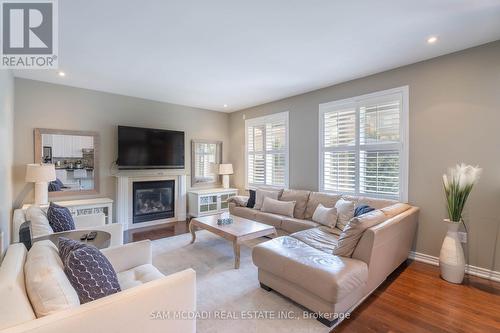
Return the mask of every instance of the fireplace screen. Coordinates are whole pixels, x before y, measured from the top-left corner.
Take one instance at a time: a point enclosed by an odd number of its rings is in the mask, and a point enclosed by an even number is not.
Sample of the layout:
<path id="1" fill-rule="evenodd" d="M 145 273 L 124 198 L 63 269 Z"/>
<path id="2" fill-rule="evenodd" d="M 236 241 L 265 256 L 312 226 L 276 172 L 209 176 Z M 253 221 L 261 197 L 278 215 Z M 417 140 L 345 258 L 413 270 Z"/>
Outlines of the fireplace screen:
<path id="1" fill-rule="evenodd" d="M 174 194 L 175 184 L 174 180 L 169 180 L 165 181 L 134 182 L 133 187 L 133 223 L 138 223 L 174 217 L 175 213 L 174 209 L 175 205 L 175 196 Z"/>

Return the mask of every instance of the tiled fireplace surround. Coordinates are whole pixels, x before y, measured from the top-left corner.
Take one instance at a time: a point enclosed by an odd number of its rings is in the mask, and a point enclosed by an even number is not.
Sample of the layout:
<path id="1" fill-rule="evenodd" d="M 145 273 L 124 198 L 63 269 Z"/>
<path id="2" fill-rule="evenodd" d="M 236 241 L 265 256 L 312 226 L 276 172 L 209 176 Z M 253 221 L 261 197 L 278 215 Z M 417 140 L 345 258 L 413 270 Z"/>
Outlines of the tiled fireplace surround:
<path id="1" fill-rule="evenodd" d="M 186 177 L 185 170 L 121 170 L 115 176 L 117 179 L 117 194 L 116 207 L 117 221 L 123 224 L 123 229 L 126 230 L 171 222 L 182 221 L 186 220 Z M 138 223 L 134 223 L 133 206 L 134 201 L 133 194 L 133 186 L 135 182 L 163 181 L 166 180 L 172 180 L 175 182 L 174 191 L 174 200 L 175 206 L 174 213 L 174 217 L 161 219 Z"/>

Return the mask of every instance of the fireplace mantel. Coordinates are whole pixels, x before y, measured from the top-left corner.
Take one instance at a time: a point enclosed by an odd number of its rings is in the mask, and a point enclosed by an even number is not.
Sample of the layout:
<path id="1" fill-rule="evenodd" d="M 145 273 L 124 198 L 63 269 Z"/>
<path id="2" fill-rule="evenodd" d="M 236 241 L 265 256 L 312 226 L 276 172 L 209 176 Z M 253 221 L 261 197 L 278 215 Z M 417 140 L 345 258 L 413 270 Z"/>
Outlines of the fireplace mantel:
<path id="1" fill-rule="evenodd" d="M 186 172 L 184 169 L 174 170 L 167 169 L 163 170 L 121 170 L 114 174 L 117 179 L 116 209 L 117 221 L 123 225 L 123 229 L 127 230 L 135 228 L 185 220 L 187 211 L 186 202 Z M 175 180 L 175 216 L 172 218 L 133 224 L 133 182 L 158 181 L 160 180 Z"/>

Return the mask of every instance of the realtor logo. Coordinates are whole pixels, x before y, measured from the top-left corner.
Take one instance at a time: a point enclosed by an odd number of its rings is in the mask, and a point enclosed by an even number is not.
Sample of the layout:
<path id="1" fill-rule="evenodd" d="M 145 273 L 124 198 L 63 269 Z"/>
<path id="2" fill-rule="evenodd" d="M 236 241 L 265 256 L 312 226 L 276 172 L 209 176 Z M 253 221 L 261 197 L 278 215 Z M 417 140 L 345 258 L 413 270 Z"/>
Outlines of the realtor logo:
<path id="1" fill-rule="evenodd" d="M 54 69 L 58 67 L 57 55 L 58 49 L 58 33 L 57 0 L 33 0 L 29 1 L 1 0 L 1 16 L 2 22 L 1 27 L 2 31 L 1 54 L 1 68 L 30 69 Z"/>

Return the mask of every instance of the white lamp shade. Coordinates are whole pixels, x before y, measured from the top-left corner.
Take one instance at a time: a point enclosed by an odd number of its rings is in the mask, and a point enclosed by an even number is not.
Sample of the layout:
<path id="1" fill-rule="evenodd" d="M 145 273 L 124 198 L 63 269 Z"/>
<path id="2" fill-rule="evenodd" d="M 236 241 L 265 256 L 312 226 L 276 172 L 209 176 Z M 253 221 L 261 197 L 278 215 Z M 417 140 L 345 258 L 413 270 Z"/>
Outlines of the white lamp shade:
<path id="1" fill-rule="evenodd" d="M 232 164 L 220 164 L 219 166 L 219 170 L 218 170 L 220 175 L 228 175 L 233 174 L 233 168 Z"/>
<path id="2" fill-rule="evenodd" d="M 56 180 L 55 168 L 53 164 L 28 164 L 26 170 L 26 179 L 25 177 L 26 182 L 35 182 L 33 183 L 42 182 L 48 182 Z"/>

